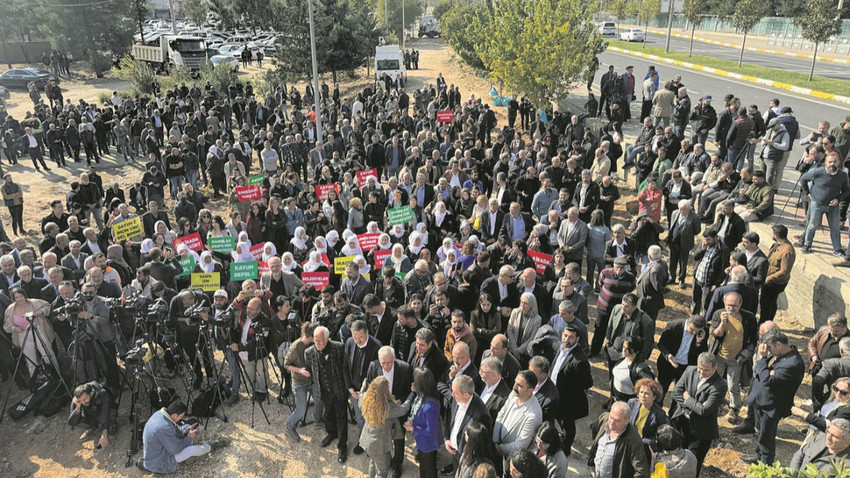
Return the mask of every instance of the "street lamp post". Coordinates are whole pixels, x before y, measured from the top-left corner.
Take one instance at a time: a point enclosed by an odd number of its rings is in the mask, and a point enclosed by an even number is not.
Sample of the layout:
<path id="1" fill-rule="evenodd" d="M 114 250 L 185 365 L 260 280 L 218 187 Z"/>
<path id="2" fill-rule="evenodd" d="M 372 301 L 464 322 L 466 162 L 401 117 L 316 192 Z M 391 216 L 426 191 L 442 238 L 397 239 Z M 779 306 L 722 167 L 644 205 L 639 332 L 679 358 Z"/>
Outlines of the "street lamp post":
<path id="1" fill-rule="evenodd" d="M 665 52 L 669 52 L 670 50 L 671 33 L 672 29 L 672 24 L 674 9 L 674 0 L 669 0 L 668 14 L 667 35 L 665 43 Z"/>
<path id="2" fill-rule="evenodd" d="M 402 48 L 404 51 L 405 45 L 405 25 L 406 27 L 405 20 L 405 5 L 404 0 L 402 0 Z"/>
<path id="3" fill-rule="evenodd" d="M 317 141 L 321 141 L 322 137 L 321 120 L 319 102 L 319 87 L 318 72 L 314 26 L 313 15 L 313 7 L 312 0 L 308 0 L 308 15 L 310 26 L 310 35 L 311 49 L 314 92 L 313 90 L 316 122 L 315 123 L 316 127 Z"/>

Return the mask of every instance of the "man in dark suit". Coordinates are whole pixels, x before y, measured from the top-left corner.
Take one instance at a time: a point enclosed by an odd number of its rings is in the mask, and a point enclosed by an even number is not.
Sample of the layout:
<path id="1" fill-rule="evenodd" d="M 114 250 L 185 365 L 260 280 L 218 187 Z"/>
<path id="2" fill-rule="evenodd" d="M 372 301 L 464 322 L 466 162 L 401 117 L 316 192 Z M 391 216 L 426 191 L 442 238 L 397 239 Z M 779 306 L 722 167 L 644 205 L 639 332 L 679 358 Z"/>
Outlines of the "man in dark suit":
<path id="1" fill-rule="evenodd" d="M 75 281 L 79 281 L 85 274 L 84 263 L 89 254 L 82 253 L 81 250 L 82 244 L 77 240 L 73 240 L 69 243 L 70 253 L 62 258 L 60 262 L 62 266 L 71 270 Z"/>
<path id="2" fill-rule="evenodd" d="M 142 220 L 145 237 L 152 238 L 155 232 L 155 224 L 159 221 L 163 221 L 170 231 L 171 227 L 167 212 L 159 210 L 159 203 L 156 201 L 148 201 L 148 211 L 142 215 Z"/>
<path id="3" fill-rule="evenodd" d="M 491 421 L 495 421 L 498 414 L 511 392 L 511 388 L 502 377 L 502 364 L 497 357 L 492 357 L 483 358 L 480 365 L 479 374 L 482 381 L 480 387 L 476 391 L 490 412 Z"/>
<path id="4" fill-rule="evenodd" d="M 174 251 L 170 249 L 166 250 L 163 258 L 163 253 L 159 248 L 155 247 L 149 253 L 150 262 L 142 267 L 147 267 L 150 272 L 150 276 L 158 281 L 163 282 L 168 288 L 176 288 L 175 278 L 183 272 L 182 267 L 174 256 Z"/>
<path id="5" fill-rule="evenodd" d="M 489 430 L 492 425 L 489 410 L 482 400 L 475 393 L 475 386 L 472 378 L 465 375 L 460 375 L 452 382 L 451 393 L 452 398 L 445 426 L 446 438 L 444 444 L 446 449 L 452 456 L 452 463 L 440 470 L 444 474 L 450 474 L 456 470 L 465 445 L 465 429 L 472 420 L 487 426 Z"/>
<path id="6" fill-rule="evenodd" d="M 730 250 L 734 250 L 738 245 L 747 231 L 747 227 L 744 221 L 734 210 L 735 203 L 733 199 L 728 199 L 722 202 L 722 210 L 718 215 L 713 227 L 717 231 L 721 232 L 720 237 L 721 242 Z"/>
<path id="7" fill-rule="evenodd" d="M 535 356 L 530 359 L 529 364 L 529 369 L 537 376 L 538 384 L 534 392 L 534 395 L 541 407 L 543 414 L 543 421 L 549 421 L 553 419 L 559 409 L 559 393 L 558 389 L 553 381 L 549 379 L 550 369 L 550 364 L 549 360 L 541 356 Z"/>
<path id="8" fill-rule="evenodd" d="M 654 322 L 657 318 L 659 310 L 665 308 L 664 299 L 664 293 L 669 277 L 668 268 L 667 263 L 663 261 L 661 249 L 658 245 L 651 245 L 648 250 L 649 263 L 643 267 L 636 283 L 638 302 L 638 307 L 643 310 Z"/>
<path id="9" fill-rule="evenodd" d="M 380 136 L 376 134 L 372 136 L 372 143 L 366 146 L 366 163 L 369 168 L 376 168 L 379 178 L 381 177 L 386 161 L 386 154 L 384 146 L 380 141 Z"/>
<path id="10" fill-rule="evenodd" d="M 698 356 L 703 352 L 707 351 L 707 340 L 706 321 L 700 315 L 694 315 L 686 319 L 680 319 L 669 322 L 664 329 L 659 337 L 658 346 L 660 353 L 657 360 L 658 378 L 663 393 L 662 398 L 668 391 L 671 383 L 676 383 L 681 377 L 687 367 L 696 365 Z"/>
<path id="11" fill-rule="evenodd" d="M 723 299 L 728 292 L 736 292 L 743 297 L 742 309 L 755 314 L 757 310 L 758 303 L 757 299 L 758 295 L 758 290 L 748 284 L 749 276 L 745 267 L 741 265 L 732 268 L 729 274 L 729 282 L 725 285 L 715 289 L 709 302 L 704 316 L 706 320 L 710 320 L 716 310 L 724 309 L 724 304 Z"/>
<path id="12" fill-rule="evenodd" d="M 707 308 L 709 301 L 714 290 L 721 285 L 725 277 L 725 269 L 729 263 L 729 250 L 719 239 L 717 229 L 707 228 L 704 232 L 700 246 L 694 252 L 694 260 L 696 264 L 694 268 L 694 277 L 693 306 L 692 313 L 698 314 Z"/>
<path id="13" fill-rule="evenodd" d="M 61 268 L 56 267 L 51 269 L 49 275 L 49 282 L 41 289 L 39 297 L 47 302 L 52 303 L 59 294 L 59 286 L 67 279 L 63 276 Z M 66 280 L 73 281 L 70 277 Z"/>
<path id="14" fill-rule="evenodd" d="M 13 284 L 17 283 L 20 279 L 16 270 L 16 264 L 14 259 L 11 255 L 7 255 L 0 257 L 0 267 L 2 270 L 2 277 L 0 277 L 0 288 L 7 296 L 11 298 L 10 289 Z"/>
<path id="15" fill-rule="evenodd" d="M 415 341 L 412 345 L 408 357 L 408 363 L 411 370 L 420 367 L 424 367 L 430 370 L 436 379 L 443 376 L 447 368 L 447 360 L 440 346 L 436 343 L 434 333 L 431 329 L 423 327 L 417 331 Z"/>
<path id="16" fill-rule="evenodd" d="M 360 274 L 359 266 L 353 260 L 346 268 L 346 276 L 342 281 L 340 287 L 340 291 L 348 296 L 350 304 L 360 307 L 363 303 L 364 299 L 371 289 L 371 283 Z"/>
<path id="17" fill-rule="evenodd" d="M 527 239 L 535 223 L 533 221 L 530 213 L 522 212 L 519 203 L 515 202 L 510 204 L 509 214 L 504 215 L 500 235 L 505 236 L 512 244 L 514 240 Z"/>
<path id="18" fill-rule="evenodd" d="M 397 400 L 403 400 L 410 392 L 412 380 L 412 369 L 408 364 L 395 358 L 395 350 L 388 346 L 382 346 L 378 352 L 378 359 L 370 363 L 366 378 L 366 384 L 361 393 L 361 397 L 375 377 L 384 376 L 389 381 L 390 391 Z M 403 427 L 398 427 L 398 432 L 393 434 L 393 458 L 390 466 L 394 471 L 394 476 L 401 476 L 401 472 L 404 453 L 404 438 Z M 354 450 L 355 454 L 363 453 L 358 444 Z M 406 420 L 402 418 L 399 422 L 400 426 Z"/>
<path id="19" fill-rule="evenodd" d="M 626 257 L 629 263 L 628 270 L 633 272 L 636 271 L 636 245 L 634 239 L 628 237 L 624 226 L 618 223 L 613 226 L 612 231 L 613 238 L 605 243 L 605 263 L 607 267 L 613 266 L 613 261 L 619 257 Z"/>
<path id="20" fill-rule="evenodd" d="M 9 288 L 10 291 L 18 288 L 22 288 L 29 298 L 39 298 L 41 295 L 41 289 L 48 285 L 46 280 L 33 277 L 32 271 L 29 266 L 23 265 L 17 268 L 19 280 L 12 284 Z"/>
<path id="21" fill-rule="evenodd" d="M 555 411 L 554 417 L 559 423 L 563 431 L 562 440 L 562 448 L 569 457 L 576 433 L 576 420 L 586 417 L 589 413 L 587 392 L 593 385 L 590 364 L 583 349 L 580 345 L 580 330 L 574 324 L 567 324 L 561 335 L 561 343 L 552 368 L 551 381 L 556 385 L 559 395 L 559 407 Z"/>
<path id="22" fill-rule="evenodd" d="M 367 314 L 367 324 L 369 328 L 369 333 L 376 338 L 381 345 L 389 345 L 392 338 L 393 328 L 397 319 L 397 312 L 388 306 L 377 296 L 373 294 L 367 294 L 363 301 L 363 308 Z"/>
<path id="23" fill-rule="evenodd" d="M 752 280 L 754 286 L 759 290 L 764 283 L 767 273 L 769 263 L 766 255 L 759 247 L 760 238 L 758 234 L 754 232 L 749 232 L 743 235 L 741 243 L 747 258 L 746 268 Z M 756 300 L 759 298 L 756 295 Z"/>
<path id="24" fill-rule="evenodd" d="M 805 365 L 796 347 L 790 345 L 787 335 L 775 327 L 760 339 L 770 356 L 758 360 L 754 366 L 751 390 L 747 400 L 748 406 L 754 409 L 756 427 L 758 431 L 758 443 L 755 455 L 741 456 L 741 460 L 750 464 L 758 462 L 773 463 L 775 459 L 775 448 L 778 424 L 781 419 L 791 415 L 791 408 L 794 403 L 794 397 L 803 379 L 805 372 Z"/>
<path id="25" fill-rule="evenodd" d="M 581 181 L 576 185 L 573 196 L 573 204 L 578 210 L 580 219 L 586 223 L 590 221 L 591 214 L 596 208 L 600 200 L 600 190 L 598 184 L 591 179 L 591 174 L 589 170 L 583 170 L 581 173 Z"/>
<path id="26" fill-rule="evenodd" d="M 501 210 L 499 202 L 496 198 L 490 198 L 488 210 L 484 211 L 480 217 L 480 236 L 481 241 L 488 245 L 495 243 L 499 236 L 504 219 L 505 213 Z"/>
<path id="27" fill-rule="evenodd" d="M 669 260 L 671 280 L 676 280 L 678 269 L 678 279 L 680 288 L 686 287 L 685 280 L 690 252 L 693 248 L 696 236 L 700 233 L 701 227 L 699 217 L 692 210 L 689 201 L 684 199 L 679 201 L 678 208 L 672 215 L 668 227 L 667 243 L 670 249 L 670 256 Z"/>
<path id="28" fill-rule="evenodd" d="M 692 199 L 692 186 L 684 179 L 680 170 L 677 169 L 672 172 L 671 177 L 663 187 L 663 193 L 668 222 L 669 223 L 673 212 L 678 208 L 678 202 L 684 199 Z"/>
<path id="29" fill-rule="evenodd" d="M 468 344 L 464 342 L 457 342 L 452 349 L 452 360 L 447 363 L 447 368 L 445 374 L 438 379 L 437 387 L 443 396 L 445 401 L 444 404 L 447 408 L 451 401 L 452 393 L 452 383 L 458 377 L 464 375 L 470 377 L 476 390 L 482 388 L 482 380 L 480 376 L 478 368 L 473 364 Z"/>
<path id="30" fill-rule="evenodd" d="M 312 394 L 315 400 L 321 400 L 324 407 L 323 420 L 327 434 L 319 445 L 324 448 L 338 438 L 338 462 L 343 463 L 347 460 L 348 420 L 347 399 L 350 395 L 348 391 L 349 385 L 345 380 L 345 352 L 343 343 L 330 340 L 330 332 L 324 325 L 314 329 L 314 344 L 305 351 L 305 358 L 312 382 Z"/>
<path id="31" fill-rule="evenodd" d="M 507 336 L 503 334 L 496 334 L 490 342 L 490 348 L 484 351 L 482 355 L 482 361 L 492 357 L 498 359 L 502 367 L 501 377 L 512 390 L 515 379 L 521 368 L 517 359 L 510 353 L 509 342 Z"/>
<path id="32" fill-rule="evenodd" d="M 417 206 L 424 208 L 432 202 L 435 196 L 435 193 L 433 185 L 426 183 L 426 179 L 424 173 L 417 173 L 416 178 L 416 183 L 411 190 L 410 196 L 417 199 Z"/>
<path id="33" fill-rule="evenodd" d="M 704 352 L 698 356 L 697 366 L 688 366 L 674 388 L 671 420 L 674 426 L 683 434 L 684 442 L 697 458 L 697 476 L 699 475 L 703 462 L 713 440 L 719 438 L 718 413 L 727 391 L 727 387 L 721 376 L 717 372 L 717 360 L 713 353 Z"/>
<path id="34" fill-rule="evenodd" d="M 355 320 L 351 325 L 350 329 L 352 334 L 345 342 L 345 366 L 346 382 L 348 386 L 348 392 L 352 399 L 352 403 L 359 432 L 361 432 L 365 423 L 359 405 L 359 401 L 365 391 L 363 387 L 370 364 L 378 359 L 378 352 L 381 345 L 375 337 L 370 335 L 365 322 L 361 320 Z M 364 452 L 358 445 L 353 449 L 356 455 Z"/>
<path id="35" fill-rule="evenodd" d="M 580 214 L 577 207 L 572 207 L 568 210 L 566 220 L 562 221 L 558 233 L 558 244 L 562 249 L 564 253 L 566 262 L 581 265 L 585 254 L 585 246 L 587 241 L 588 227 L 585 221 L 580 218 Z"/>
<path id="36" fill-rule="evenodd" d="M 519 307 L 520 301 L 520 295 L 518 289 L 514 285 L 514 269 L 509 265 L 504 265 L 499 270 L 499 275 L 487 279 L 482 283 L 481 292 L 490 294 L 496 302 L 494 305 L 498 308 L 505 324 L 514 308 Z"/>

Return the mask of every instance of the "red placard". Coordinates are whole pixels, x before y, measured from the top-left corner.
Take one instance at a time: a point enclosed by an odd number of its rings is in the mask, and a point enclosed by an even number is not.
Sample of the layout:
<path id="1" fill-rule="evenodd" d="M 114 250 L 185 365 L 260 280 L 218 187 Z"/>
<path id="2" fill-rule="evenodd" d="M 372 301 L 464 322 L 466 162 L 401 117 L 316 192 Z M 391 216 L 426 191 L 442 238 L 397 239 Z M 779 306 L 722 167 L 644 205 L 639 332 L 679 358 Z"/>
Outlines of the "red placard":
<path id="1" fill-rule="evenodd" d="M 258 262 L 262 257 L 265 243 L 261 243 L 259 244 L 253 245 L 249 250 L 249 251 Z"/>
<path id="2" fill-rule="evenodd" d="M 386 250 L 376 250 L 374 254 L 374 260 L 375 262 L 374 267 L 377 271 L 383 268 L 383 264 L 387 256 L 391 255 L 391 249 Z"/>
<path id="3" fill-rule="evenodd" d="M 378 179 L 377 168 L 361 171 L 356 172 L 356 178 L 360 186 L 365 185 L 367 178 L 371 176 L 376 178 L 376 180 Z"/>
<path id="4" fill-rule="evenodd" d="M 262 190 L 260 185 L 253 185 L 249 186 L 238 186 L 233 189 L 240 201 L 247 201 L 258 200 L 262 198 Z"/>
<path id="5" fill-rule="evenodd" d="M 453 111 L 451 110 L 442 110 L 437 112 L 437 122 L 445 123 L 449 123 L 453 121 Z"/>
<path id="6" fill-rule="evenodd" d="M 532 250 L 528 250 L 527 252 L 529 256 L 533 259 L 536 267 L 536 271 L 541 274 L 545 271 L 546 266 L 550 264 L 552 259 L 552 255 L 545 254 Z"/>
<path id="7" fill-rule="evenodd" d="M 376 247 L 381 234 L 379 233 L 369 233 L 356 236 L 360 245 L 361 249 L 365 252 L 370 251 Z"/>
<path id="8" fill-rule="evenodd" d="M 270 272 L 270 269 L 267 262 L 258 262 L 258 277 L 262 277 L 263 274 Z"/>
<path id="9" fill-rule="evenodd" d="M 305 284 L 315 286 L 317 290 L 319 290 L 329 284 L 329 272 L 303 272 L 301 279 Z"/>
<path id="10" fill-rule="evenodd" d="M 200 236 L 198 232 L 179 238 L 174 239 L 173 244 L 176 251 L 180 244 L 184 244 L 190 249 L 197 252 L 201 251 L 203 249 L 203 245 Z"/>
<path id="11" fill-rule="evenodd" d="M 331 267 L 331 263 L 327 255 L 323 253 L 321 257 L 322 262 L 330 268 Z M 301 263 L 302 266 L 308 264 L 309 260 Z"/>
<path id="12" fill-rule="evenodd" d="M 315 189 L 318 199 L 323 201 L 327 198 L 329 190 L 335 190 L 339 194 L 339 184 L 325 184 L 323 185 L 316 185 Z"/>

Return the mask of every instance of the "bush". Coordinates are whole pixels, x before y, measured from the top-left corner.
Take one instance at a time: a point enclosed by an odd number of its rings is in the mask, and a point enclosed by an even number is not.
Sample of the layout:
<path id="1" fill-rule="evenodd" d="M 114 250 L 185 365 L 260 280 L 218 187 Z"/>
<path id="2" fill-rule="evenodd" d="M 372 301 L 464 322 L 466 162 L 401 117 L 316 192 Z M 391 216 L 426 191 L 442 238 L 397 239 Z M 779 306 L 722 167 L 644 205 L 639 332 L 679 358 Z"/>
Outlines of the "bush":
<path id="1" fill-rule="evenodd" d="M 266 99 L 273 97 L 277 87 L 286 84 L 284 74 L 276 68 L 265 70 L 260 79 L 256 83 L 254 92 L 256 97 Z"/>
<path id="2" fill-rule="evenodd" d="M 118 68 L 113 69 L 114 74 L 119 78 L 130 81 L 134 92 L 138 94 L 149 94 L 153 93 L 152 85 L 156 75 L 153 69 L 147 63 L 140 61 L 136 61 L 129 57 L 125 57 L 120 60 Z"/>
<path id="3" fill-rule="evenodd" d="M 109 70 L 112 66 L 112 60 L 111 56 L 97 53 L 91 55 L 91 66 L 95 73 L 97 78 L 103 78 L 103 73 Z"/>
<path id="4" fill-rule="evenodd" d="M 196 75 L 194 75 L 190 69 L 184 66 L 172 66 L 169 70 L 169 75 L 160 78 L 160 83 L 163 91 L 170 91 L 183 84 L 191 85 L 192 83 L 196 81 Z"/>
<path id="5" fill-rule="evenodd" d="M 228 87 L 237 81 L 237 76 L 228 65 L 222 63 L 217 66 L 213 66 L 210 62 L 204 65 L 200 71 L 200 83 L 204 83 L 209 82 L 213 88 L 220 93 L 226 94 Z"/>

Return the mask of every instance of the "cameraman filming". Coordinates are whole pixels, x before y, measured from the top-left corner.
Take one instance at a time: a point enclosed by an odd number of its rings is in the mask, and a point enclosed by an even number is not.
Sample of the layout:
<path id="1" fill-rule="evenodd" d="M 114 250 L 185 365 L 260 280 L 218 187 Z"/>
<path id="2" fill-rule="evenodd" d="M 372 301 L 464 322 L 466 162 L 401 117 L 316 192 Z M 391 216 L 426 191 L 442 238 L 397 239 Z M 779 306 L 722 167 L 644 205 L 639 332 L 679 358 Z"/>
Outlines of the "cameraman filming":
<path id="1" fill-rule="evenodd" d="M 180 347 L 184 350 L 193 367 L 195 378 L 193 385 L 196 390 L 200 389 L 203 379 L 201 368 L 201 361 L 205 370 L 208 378 L 214 378 L 215 372 L 211 359 L 211 351 L 205 342 L 201 341 L 199 346 L 200 327 L 203 314 L 210 309 L 209 299 L 201 290 L 188 289 L 180 292 L 171 300 L 169 311 L 169 321 L 172 328 L 177 330 L 177 335 Z M 197 353 L 201 356 L 201 360 L 197 358 Z"/>
<path id="2" fill-rule="evenodd" d="M 73 339 L 74 327 L 68 319 L 68 315 L 66 312 L 66 305 L 68 300 L 75 296 L 76 292 L 72 282 L 66 281 L 59 284 L 59 293 L 55 299 L 51 302 L 51 310 L 50 321 L 57 336 L 60 340 L 64 348 L 67 350 Z"/>
<path id="3" fill-rule="evenodd" d="M 230 397 L 224 402 L 228 405 L 232 405 L 239 401 L 239 389 L 241 385 L 241 378 L 236 353 L 230 348 L 231 340 L 230 338 L 234 319 L 234 311 L 230 306 L 227 293 L 224 289 L 218 289 L 213 296 L 213 306 L 211 311 L 214 324 L 213 329 L 213 334 L 216 347 L 221 350 L 228 364 L 232 382 Z M 203 313 L 201 317 L 205 320 L 211 319 L 209 314 Z"/>
<path id="4" fill-rule="evenodd" d="M 82 295 L 84 299 L 81 311 L 77 314 L 77 320 L 89 321 L 78 325 L 83 336 L 97 334 L 88 342 L 90 347 L 82 352 L 86 358 L 92 357 L 91 352 L 96 352 L 92 347 L 98 347 L 98 342 L 102 343 L 103 364 L 98 364 L 100 369 L 104 370 L 108 389 L 115 391 L 120 389 L 119 372 L 116 361 L 116 354 L 115 339 L 116 331 L 110 319 L 110 311 L 103 299 L 97 295 L 95 283 L 87 282 L 82 287 Z M 81 335 L 74 338 L 80 343 Z M 88 376 L 88 380 L 97 378 Z M 94 357 L 99 357 L 96 353 Z"/>
<path id="5" fill-rule="evenodd" d="M 231 335 L 231 350 L 238 353 L 244 367 L 249 384 L 253 382 L 254 389 L 253 400 L 258 401 L 266 400 L 267 392 L 268 373 L 266 358 L 270 349 L 269 338 L 278 332 L 272 332 L 273 325 L 268 315 L 262 312 L 262 299 L 255 297 L 249 300 L 244 313 L 240 313 L 238 322 L 234 325 Z"/>
<path id="6" fill-rule="evenodd" d="M 277 401 L 282 402 L 284 397 L 289 396 L 292 390 L 292 377 L 290 372 L 283 367 L 285 357 L 292 343 L 298 340 L 300 336 L 302 322 L 296 313 L 292 311 L 291 303 L 291 299 L 284 295 L 280 295 L 275 299 L 276 313 L 272 319 L 272 323 L 277 322 L 272 339 L 276 352 L 276 357 L 278 365 L 281 369 L 285 385 L 282 383 L 282 389 Z"/>
<path id="7" fill-rule="evenodd" d="M 108 391 L 102 384 L 94 381 L 77 386 L 73 393 L 71 413 L 68 419 L 68 424 L 74 427 L 83 428 L 87 430 L 81 435 L 80 440 L 85 440 L 99 435 L 96 448 L 106 448 L 109 443 L 108 435 L 115 434 L 117 426 L 116 418 L 118 410 Z"/>

